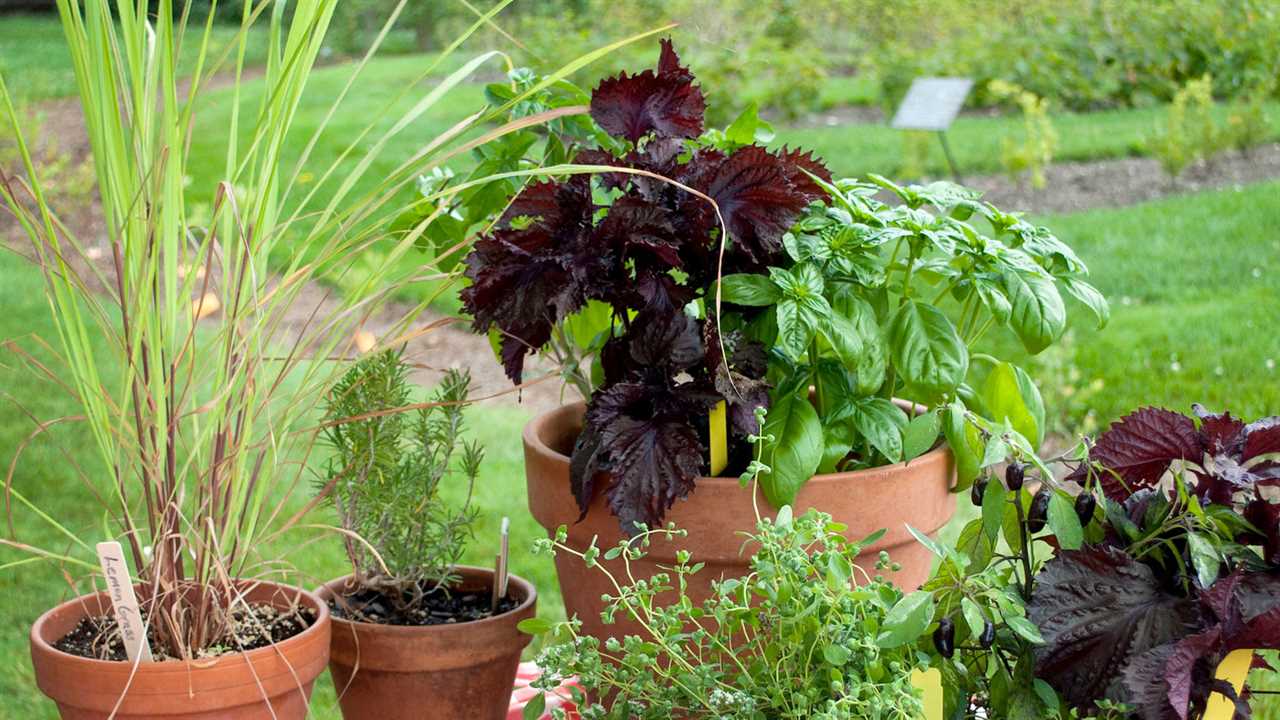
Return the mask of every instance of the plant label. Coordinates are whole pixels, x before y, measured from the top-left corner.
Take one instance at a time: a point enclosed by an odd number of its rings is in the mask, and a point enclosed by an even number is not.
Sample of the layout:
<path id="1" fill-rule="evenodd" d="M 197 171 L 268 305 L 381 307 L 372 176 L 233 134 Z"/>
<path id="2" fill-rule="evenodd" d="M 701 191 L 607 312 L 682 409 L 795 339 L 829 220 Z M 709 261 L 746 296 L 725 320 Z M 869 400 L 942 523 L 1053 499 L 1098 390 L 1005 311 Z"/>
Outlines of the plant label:
<path id="1" fill-rule="evenodd" d="M 891 123 L 891 127 L 904 130 L 945 131 L 951 125 L 964 103 L 973 85 L 973 80 L 969 78 L 926 78 L 914 79 Z"/>
<path id="2" fill-rule="evenodd" d="M 709 420 L 710 476 L 717 476 L 724 470 L 728 463 L 727 452 L 727 418 L 726 403 L 722 400 L 710 411 Z"/>
<path id="3" fill-rule="evenodd" d="M 1245 649 L 1233 651 L 1225 657 L 1218 667 L 1215 677 L 1220 680 L 1224 680 L 1230 684 L 1238 695 L 1243 691 L 1249 670 L 1252 664 L 1254 651 Z M 1218 692 L 1214 692 L 1209 697 L 1204 716 L 1204 720 L 1231 720 L 1235 715 L 1235 706 L 1230 699 Z"/>
<path id="4" fill-rule="evenodd" d="M 913 671 L 911 678 L 912 683 L 915 688 L 922 692 L 924 709 L 923 720 L 943 720 L 944 701 L 941 671 L 935 667 L 924 671 L 919 670 Z"/>
<path id="5" fill-rule="evenodd" d="M 112 613 L 117 622 L 129 661 L 134 662 L 149 662 L 153 660 L 146 638 L 146 632 L 121 544 L 115 541 L 97 543 L 96 549 L 112 606 Z"/>

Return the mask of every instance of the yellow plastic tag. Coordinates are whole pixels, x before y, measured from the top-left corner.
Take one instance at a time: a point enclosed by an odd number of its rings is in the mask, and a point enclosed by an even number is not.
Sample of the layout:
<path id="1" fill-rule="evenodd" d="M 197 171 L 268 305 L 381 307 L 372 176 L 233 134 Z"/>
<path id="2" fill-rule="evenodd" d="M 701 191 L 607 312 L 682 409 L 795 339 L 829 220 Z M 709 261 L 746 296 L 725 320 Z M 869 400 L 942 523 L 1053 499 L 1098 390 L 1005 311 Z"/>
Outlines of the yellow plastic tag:
<path id="1" fill-rule="evenodd" d="M 717 476 L 726 468 L 728 460 L 727 451 L 726 401 L 719 401 L 709 413 L 710 476 Z"/>
<path id="2" fill-rule="evenodd" d="M 943 720 L 943 694 L 942 677 L 939 669 L 932 668 L 923 671 L 917 670 L 912 672 L 911 681 L 914 687 L 921 691 L 923 697 L 924 713 L 923 720 Z"/>
<path id="3" fill-rule="evenodd" d="M 1243 691 L 1249 670 L 1252 664 L 1253 651 L 1243 649 L 1231 652 L 1220 664 L 1216 673 L 1216 678 L 1227 681 L 1234 689 L 1237 695 Z M 1210 694 L 1203 720 L 1231 720 L 1235 713 L 1235 707 L 1231 700 L 1219 693 Z"/>

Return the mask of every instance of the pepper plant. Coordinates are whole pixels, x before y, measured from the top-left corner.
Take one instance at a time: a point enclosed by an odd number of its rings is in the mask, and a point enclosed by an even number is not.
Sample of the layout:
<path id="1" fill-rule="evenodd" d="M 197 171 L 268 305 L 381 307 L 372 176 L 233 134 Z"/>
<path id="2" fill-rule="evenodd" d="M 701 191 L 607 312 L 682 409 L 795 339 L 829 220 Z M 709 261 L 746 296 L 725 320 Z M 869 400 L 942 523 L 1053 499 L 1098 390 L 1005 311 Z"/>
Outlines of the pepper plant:
<path id="1" fill-rule="evenodd" d="M 768 361 L 770 432 L 779 438 L 769 459 L 774 471 L 762 485 L 772 504 L 787 504 L 811 475 L 908 461 L 933 447 L 942 429 L 956 455 L 961 489 L 968 487 L 984 464 L 972 415 L 1007 424 L 1034 448 L 1044 438 L 1044 409 L 1038 389 L 1022 368 L 972 350 L 993 327 L 1006 327 L 1017 335 L 1028 352 L 1038 353 L 1059 339 L 1068 320 L 1062 290 L 1085 303 L 1104 324 L 1109 306 L 1087 279 L 1087 267 L 1068 246 L 1047 230 L 979 200 L 979 193 L 945 182 L 903 187 L 873 174 L 870 182 L 813 180 L 827 192 L 782 238 L 785 254 L 763 273 L 728 274 L 721 281 L 719 298 L 725 305 L 721 329 L 774 349 Z M 923 404 L 925 411 L 913 415 L 893 403 L 898 396 Z M 903 204 L 891 206 L 878 199 L 887 189 Z"/>
<path id="2" fill-rule="evenodd" d="M 920 537 L 941 559 L 936 575 L 924 586 L 940 608 L 933 651 L 942 658 L 947 719 L 997 717 L 1012 719 L 1094 717 L 1166 720 L 1201 718 L 1211 695 L 1220 694 L 1235 703 L 1237 719 L 1250 717 L 1249 705 L 1226 683 L 1214 680 L 1217 666 L 1232 650 L 1280 648 L 1280 503 L 1273 490 L 1280 485 L 1280 417 L 1246 423 L 1228 414 L 1198 411 L 1195 418 L 1159 408 L 1141 408 L 1117 422 L 1096 440 L 1046 463 L 1027 451 L 1014 436 L 977 417 L 981 439 L 1011 460 L 1002 481 L 993 477 L 975 484 L 971 493 L 982 514 L 963 529 L 953 548 Z M 1076 469 L 1059 482 L 1048 470 L 1051 463 L 1075 464 Z M 1040 487 L 1033 496 L 1026 485 L 1037 472 Z"/>

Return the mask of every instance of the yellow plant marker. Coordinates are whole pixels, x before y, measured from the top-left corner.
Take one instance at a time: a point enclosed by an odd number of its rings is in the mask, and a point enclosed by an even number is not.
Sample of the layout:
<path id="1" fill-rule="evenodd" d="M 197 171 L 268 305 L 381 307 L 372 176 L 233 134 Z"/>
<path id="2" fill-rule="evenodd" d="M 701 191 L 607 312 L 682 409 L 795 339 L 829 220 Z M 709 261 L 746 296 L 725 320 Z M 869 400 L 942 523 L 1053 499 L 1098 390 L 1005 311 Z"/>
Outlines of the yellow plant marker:
<path id="1" fill-rule="evenodd" d="M 726 401 L 719 401 L 709 413 L 710 476 L 718 476 L 725 468 L 728 462 L 727 449 Z"/>
<path id="2" fill-rule="evenodd" d="M 1216 678 L 1230 683 L 1237 695 L 1243 691 L 1244 687 L 1254 654 L 1253 650 L 1242 649 L 1231 652 L 1220 664 L 1216 673 Z M 1203 720 L 1230 720 L 1234 717 L 1235 709 L 1234 705 L 1226 696 L 1215 692 L 1210 695 Z"/>
<path id="3" fill-rule="evenodd" d="M 912 672 L 911 679 L 913 686 L 922 692 L 924 709 L 923 720 L 942 720 L 943 716 L 944 701 L 941 671 L 935 667 L 924 671 L 916 670 Z"/>

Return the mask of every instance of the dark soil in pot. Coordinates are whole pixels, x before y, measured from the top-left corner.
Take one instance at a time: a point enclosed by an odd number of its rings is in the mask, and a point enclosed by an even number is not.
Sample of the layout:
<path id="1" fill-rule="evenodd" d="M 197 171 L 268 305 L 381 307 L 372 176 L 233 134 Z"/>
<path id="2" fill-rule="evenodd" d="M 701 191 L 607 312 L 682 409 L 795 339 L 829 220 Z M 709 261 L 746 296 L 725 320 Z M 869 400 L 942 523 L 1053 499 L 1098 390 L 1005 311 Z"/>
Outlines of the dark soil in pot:
<path id="1" fill-rule="evenodd" d="M 225 634 L 196 657 L 206 658 L 247 651 L 269 646 L 300 634 L 316 622 L 317 612 L 310 608 L 279 609 L 269 605 L 254 605 L 247 608 L 238 608 L 232 611 L 231 622 Z M 83 617 L 72 630 L 53 644 L 57 650 L 81 657 L 101 660 L 128 661 L 116 618 L 110 614 Z M 148 623 L 148 640 L 153 657 L 158 661 L 173 659 L 157 639 L 154 626 Z"/>
<path id="2" fill-rule="evenodd" d="M 336 579 L 319 588 L 316 594 L 336 609 L 349 599 L 369 601 L 366 608 L 389 620 L 397 617 L 428 622 L 360 622 L 349 605 L 334 620 L 330 667 L 345 720 L 420 720 L 424 718 L 454 718 L 470 720 L 505 720 L 521 654 L 531 638 L 517 629 L 518 622 L 536 615 L 536 591 L 530 583 L 512 574 L 508 594 L 495 615 L 489 612 L 493 570 L 458 566 L 459 582 L 447 593 L 434 594 L 431 603 L 414 605 L 415 611 L 408 614 L 389 612 L 390 601 L 379 592 L 362 589 L 349 577 Z M 453 611 L 452 617 L 430 622 L 430 607 Z M 457 615 L 483 616 L 461 621 Z"/>
<path id="3" fill-rule="evenodd" d="M 403 592 L 398 603 L 383 590 L 359 589 L 337 598 L 330 599 L 329 604 L 334 617 L 355 622 L 403 626 L 426 626 L 461 623 L 480 620 L 510 612 L 520 604 L 520 600 L 510 595 L 500 600 L 496 612 L 492 610 L 491 595 L 488 591 L 450 591 L 444 588 L 435 587 L 421 594 L 415 604 L 413 592 Z"/>

